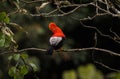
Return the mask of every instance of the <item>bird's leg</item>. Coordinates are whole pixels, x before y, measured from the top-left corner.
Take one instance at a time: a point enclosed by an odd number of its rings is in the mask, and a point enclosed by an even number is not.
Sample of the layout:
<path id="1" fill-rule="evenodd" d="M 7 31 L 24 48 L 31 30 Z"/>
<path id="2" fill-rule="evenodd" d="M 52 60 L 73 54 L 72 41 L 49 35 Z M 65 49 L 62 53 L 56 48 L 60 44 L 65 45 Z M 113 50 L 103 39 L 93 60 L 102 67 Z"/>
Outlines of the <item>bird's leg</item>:
<path id="1" fill-rule="evenodd" d="M 60 52 L 64 50 L 61 48 L 58 49 L 59 53 Z"/>
<path id="2" fill-rule="evenodd" d="M 53 50 L 53 55 L 57 54 L 56 53 L 56 50 Z"/>
<path id="3" fill-rule="evenodd" d="M 53 58 L 55 58 L 57 53 L 56 54 L 57 50 L 53 50 L 52 57 Z"/>

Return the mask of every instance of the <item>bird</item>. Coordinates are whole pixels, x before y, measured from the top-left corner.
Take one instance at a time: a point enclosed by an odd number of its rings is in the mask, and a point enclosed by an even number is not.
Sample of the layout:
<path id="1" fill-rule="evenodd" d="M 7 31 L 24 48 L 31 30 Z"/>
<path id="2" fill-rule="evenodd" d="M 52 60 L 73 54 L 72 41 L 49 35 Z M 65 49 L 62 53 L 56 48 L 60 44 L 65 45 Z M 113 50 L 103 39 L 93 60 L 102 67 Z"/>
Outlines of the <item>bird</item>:
<path id="1" fill-rule="evenodd" d="M 47 54 L 52 55 L 55 49 L 56 50 L 57 50 L 61 48 L 62 47 L 66 37 L 62 30 L 59 26 L 55 25 L 57 24 L 53 22 L 50 22 L 48 26 L 50 31 L 53 33 L 49 39 L 49 42 L 50 46 L 47 50 Z"/>

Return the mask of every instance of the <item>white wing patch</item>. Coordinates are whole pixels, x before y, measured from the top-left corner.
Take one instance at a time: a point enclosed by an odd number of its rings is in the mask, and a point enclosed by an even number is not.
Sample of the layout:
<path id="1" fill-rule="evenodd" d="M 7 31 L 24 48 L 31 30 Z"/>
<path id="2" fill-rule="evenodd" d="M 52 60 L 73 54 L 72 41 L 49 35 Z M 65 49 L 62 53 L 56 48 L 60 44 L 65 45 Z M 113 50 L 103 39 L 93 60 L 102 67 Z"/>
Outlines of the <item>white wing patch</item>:
<path id="1" fill-rule="evenodd" d="M 54 45 L 55 46 L 59 44 L 61 42 L 62 38 L 63 37 L 51 37 L 49 41 L 50 43 L 50 45 Z"/>

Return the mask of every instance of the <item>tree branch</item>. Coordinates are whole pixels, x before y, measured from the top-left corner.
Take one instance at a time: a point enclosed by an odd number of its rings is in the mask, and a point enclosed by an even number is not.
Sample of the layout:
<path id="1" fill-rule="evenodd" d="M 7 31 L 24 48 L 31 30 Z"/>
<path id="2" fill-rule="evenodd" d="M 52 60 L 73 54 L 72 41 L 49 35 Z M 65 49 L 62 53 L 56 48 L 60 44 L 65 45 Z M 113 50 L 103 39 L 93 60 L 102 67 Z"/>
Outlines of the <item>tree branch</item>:
<path id="1" fill-rule="evenodd" d="M 46 0 L 41 0 L 29 1 L 21 0 L 21 2 L 23 2 L 27 4 L 36 3 L 45 1 Z"/>
<path id="2" fill-rule="evenodd" d="M 112 31 L 112 26 L 110 29 L 110 32 L 114 34 L 114 39 L 119 40 L 120 40 L 120 38 L 118 34 L 116 32 Z"/>
<path id="3" fill-rule="evenodd" d="M 120 41 L 119 41 L 115 39 L 109 35 L 104 34 L 98 29 L 96 27 L 88 26 L 82 23 L 84 22 L 80 21 L 81 25 L 84 27 L 94 29 L 102 36 L 107 37 L 113 40 L 119 44 L 120 44 Z"/>
<path id="4" fill-rule="evenodd" d="M 57 51 L 58 52 L 68 52 L 69 53 L 73 52 L 77 52 L 80 51 L 78 52 L 83 51 L 88 51 L 93 50 L 100 51 L 104 53 L 105 52 L 116 56 L 120 56 L 120 54 L 109 50 L 100 48 L 90 47 L 91 48 L 87 48 L 73 49 L 63 49 L 65 50 Z M 32 48 L 26 48 L 24 49 L 23 49 L 15 51 L 8 51 L 1 53 L 0 54 L 0 55 L 14 53 L 22 53 L 26 51 L 33 51 L 31 50 L 35 51 L 46 52 L 47 50 L 46 49 Z"/>
<path id="5" fill-rule="evenodd" d="M 46 52 L 48 50 L 44 49 L 34 48 L 26 48 L 24 49 L 18 50 L 17 52 L 19 53 L 27 51 L 35 50 L 36 51 Z"/>
<path id="6" fill-rule="evenodd" d="M 92 50 L 97 51 L 101 51 L 101 53 L 105 53 L 105 52 L 109 54 L 115 55 L 116 56 L 120 56 L 120 54 L 106 49 L 99 48 L 93 47 L 89 47 L 91 48 L 87 48 L 73 49 L 65 49 L 60 51 L 56 51 L 58 52 L 69 52 L 67 53 L 76 52 L 80 51 L 78 52 L 83 51 L 89 51 L 91 50 L 94 51 Z M 47 50 L 46 49 L 32 48 L 24 48 L 26 49 L 22 49 L 17 51 L 11 51 L 0 53 L 0 55 L 8 54 L 13 53 L 22 53 L 26 51 L 30 51 L 34 50 L 35 51 L 46 52 Z M 100 62 L 93 60 L 94 62 L 108 69 L 113 71 L 120 72 L 120 70 L 115 69 L 111 68 L 108 66 Z M 65 53 L 63 53 L 63 54 L 64 54 Z"/>
<path id="7" fill-rule="evenodd" d="M 109 2 L 108 4 L 107 0 L 104 1 L 106 2 L 104 2 L 100 0 L 97 0 L 89 3 L 83 4 L 73 4 L 75 3 L 72 4 L 64 5 L 56 7 L 56 9 L 51 11 L 47 13 L 48 12 L 44 13 L 39 13 L 40 8 L 42 8 L 46 6 L 46 5 L 43 6 L 42 4 L 40 7 L 36 7 L 37 11 L 37 14 L 26 13 L 28 12 L 24 13 L 24 14 L 32 16 L 42 16 L 47 17 L 60 16 L 64 16 L 72 13 L 79 9 L 79 8 L 84 7 L 91 6 L 89 5 L 96 7 L 96 13 L 94 17 L 97 15 L 100 15 L 102 13 L 98 13 L 98 10 L 100 10 L 104 12 L 106 14 L 112 15 L 114 17 L 120 17 L 120 14 L 118 13 L 115 14 L 109 11 L 109 6 L 110 8 Z M 32 3 L 37 2 L 44 1 L 43 4 L 46 3 L 44 4 L 48 3 L 47 4 L 51 2 L 47 1 L 45 2 L 44 0 L 30 1 L 30 2 L 22 0 L 22 2 L 30 4 L 28 3 Z M 66 8 L 67 7 L 76 7 L 74 9 L 68 12 L 65 12 L 60 9 L 62 8 Z M 98 2 L 100 2 L 106 5 L 107 6 L 107 10 L 103 8 L 101 8 L 98 4 Z M 9 14 L 9 15 L 14 14 L 21 11 L 18 10 L 17 11 L 10 13 Z M 55 13 L 57 11 L 61 12 L 58 14 L 52 14 Z M 113 8 L 114 10 L 116 9 L 114 8 Z"/>

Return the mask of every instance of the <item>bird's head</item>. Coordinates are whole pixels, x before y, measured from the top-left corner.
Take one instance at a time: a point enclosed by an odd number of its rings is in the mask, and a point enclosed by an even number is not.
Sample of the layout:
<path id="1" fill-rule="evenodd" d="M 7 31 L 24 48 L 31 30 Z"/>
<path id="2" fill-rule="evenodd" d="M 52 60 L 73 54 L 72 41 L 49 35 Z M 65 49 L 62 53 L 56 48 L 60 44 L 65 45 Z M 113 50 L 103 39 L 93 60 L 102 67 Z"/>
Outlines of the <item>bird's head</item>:
<path id="1" fill-rule="evenodd" d="M 49 24 L 49 30 L 53 32 L 53 35 L 52 36 L 62 37 L 66 37 L 65 36 L 61 29 L 53 22 L 52 22 L 50 23 Z"/>
<path id="2" fill-rule="evenodd" d="M 49 23 L 49 29 L 53 32 L 56 30 L 57 26 L 54 22 L 50 22 L 52 23 Z"/>

